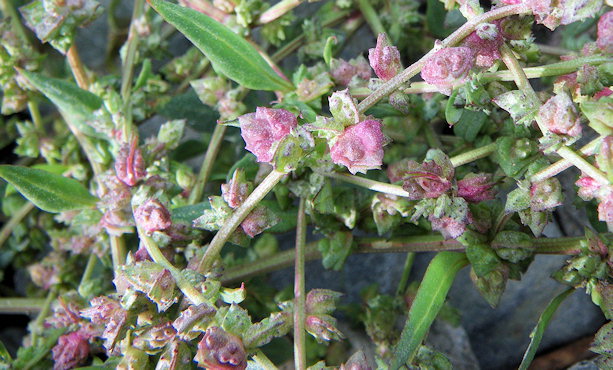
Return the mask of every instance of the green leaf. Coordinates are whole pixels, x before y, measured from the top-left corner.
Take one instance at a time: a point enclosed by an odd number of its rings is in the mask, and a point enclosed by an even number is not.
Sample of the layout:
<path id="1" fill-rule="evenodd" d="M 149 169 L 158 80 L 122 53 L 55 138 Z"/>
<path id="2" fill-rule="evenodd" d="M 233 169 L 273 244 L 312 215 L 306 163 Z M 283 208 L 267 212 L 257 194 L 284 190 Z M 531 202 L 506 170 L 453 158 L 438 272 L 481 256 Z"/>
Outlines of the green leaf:
<path id="1" fill-rule="evenodd" d="M 427 0 L 426 19 L 426 23 L 430 31 L 434 36 L 439 37 L 446 37 L 450 33 L 445 27 L 444 20 L 446 16 L 446 11 L 444 5 L 438 0 Z"/>
<path id="2" fill-rule="evenodd" d="M 171 209 L 171 215 L 173 223 L 178 223 L 187 225 L 191 226 L 194 220 L 203 215 L 204 211 L 211 208 L 210 202 L 206 201 L 192 205 L 183 206 Z"/>
<path id="3" fill-rule="evenodd" d="M 613 357 L 613 322 L 609 322 L 601 327 L 596 334 L 594 340 L 590 349 L 593 352 L 598 353 L 604 356 L 609 357 Z"/>
<path id="4" fill-rule="evenodd" d="M 323 57 L 326 64 L 326 65 L 330 66 L 330 64 L 332 56 L 333 51 L 332 50 L 334 46 L 338 43 L 336 36 L 329 36 L 327 40 L 324 48 Z"/>
<path id="5" fill-rule="evenodd" d="M 501 262 L 494 250 L 485 244 L 471 244 L 466 246 L 466 255 L 478 277 L 483 277 L 496 269 L 501 263 Z"/>
<path id="6" fill-rule="evenodd" d="M 70 82 L 63 80 L 44 76 L 37 73 L 20 70 L 20 72 L 31 84 L 56 105 L 64 118 L 88 136 L 105 137 L 101 133 L 95 130 L 91 125 L 87 124 L 96 121 L 100 121 L 103 117 L 100 110 L 103 109 L 103 101 L 96 95 L 88 91 L 82 89 Z"/>
<path id="7" fill-rule="evenodd" d="M 295 88 L 290 83 L 282 79 L 268 64 L 253 46 L 244 39 L 223 25 L 209 17 L 197 11 L 161 0 L 149 0 L 149 4 L 169 23 L 186 36 L 211 62 L 215 71 L 224 75 L 228 78 L 247 88 L 255 90 L 292 90 Z"/>
<path id="8" fill-rule="evenodd" d="M 170 101 L 158 109 L 159 114 L 170 119 L 186 119 L 190 127 L 199 132 L 211 132 L 215 126 L 219 117 L 218 112 L 212 108 L 202 103 L 194 91 L 191 90 L 183 94 L 177 95 L 171 98 Z"/>
<path id="9" fill-rule="evenodd" d="M 530 189 L 521 186 L 509 193 L 505 205 L 505 212 L 508 213 L 517 212 L 526 209 L 530 207 Z"/>
<path id="10" fill-rule="evenodd" d="M 455 252 L 440 252 L 434 258 L 429 265 L 411 307 L 406 323 L 394 352 L 391 369 L 396 370 L 408 362 L 412 361 L 434 320 L 442 307 L 448 292 L 457 274 L 468 262 L 464 254 Z"/>
<path id="11" fill-rule="evenodd" d="M 476 139 L 478 134 L 482 128 L 487 118 L 487 116 L 484 112 L 468 110 L 469 109 L 462 109 L 461 117 L 458 121 L 453 127 L 454 133 L 457 136 L 464 138 L 467 142 L 472 142 Z"/>
<path id="12" fill-rule="evenodd" d="M 226 331 L 238 336 L 243 336 L 252 325 L 251 319 L 247 311 L 236 304 L 231 304 L 221 321 L 221 327 Z"/>
<path id="13" fill-rule="evenodd" d="M 12 367 L 14 369 L 40 369 L 49 368 L 47 363 L 43 360 L 56 344 L 59 338 L 68 328 L 55 328 L 49 330 L 43 340 L 38 345 L 27 347 L 22 347 L 18 349 L 17 356 Z"/>
<path id="14" fill-rule="evenodd" d="M 351 233 L 339 231 L 328 237 L 318 241 L 318 249 L 322 255 L 322 263 L 324 268 L 339 271 L 343 266 L 346 259 L 351 253 L 353 242 L 353 237 Z"/>
<path id="15" fill-rule="evenodd" d="M 68 178 L 42 170 L 24 167 L 7 165 L 0 165 L 0 176 L 12 185 L 26 198 L 41 209 L 50 212 L 58 212 L 86 208 L 93 206 L 98 200 L 96 197 L 92 196 L 84 186 L 76 180 Z"/>
<path id="16" fill-rule="evenodd" d="M 510 136 L 504 136 L 496 139 L 496 158 L 501 168 L 508 177 L 519 177 L 538 156 L 538 146 L 532 141 L 526 138 L 522 138 L 518 139 Z"/>
<path id="17" fill-rule="evenodd" d="M 276 201 L 270 200 L 264 200 L 259 203 L 266 207 L 279 218 L 279 222 L 267 230 L 268 232 L 277 233 L 281 233 L 288 232 L 296 228 L 297 214 L 297 208 L 289 208 L 285 210 L 281 209 Z"/>
<path id="18" fill-rule="evenodd" d="M 4 368 L 5 366 L 7 369 L 12 361 L 12 358 L 7 349 L 2 341 L 0 341 L 0 368 Z"/>
<path id="19" fill-rule="evenodd" d="M 509 113 L 514 121 L 518 124 L 524 125 L 528 125 L 531 123 L 538 112 L 538 107 L 527 97 L 523 91 L 519 90 L 513 90 L 497 96 L 493 100 L 494 103 Z"/>
<path id="20" fill-rule="evenodd" d="M 574 288 L 570 288 L 557 296 L 551 301 L 541 315 L 537 324 L 530 335 L 531 341 L 525 353 L 518 370 L 527 370 L 535 355 L 545 330 L 557 308 L 564 300 L 566 298 L 574 292 Z"/>

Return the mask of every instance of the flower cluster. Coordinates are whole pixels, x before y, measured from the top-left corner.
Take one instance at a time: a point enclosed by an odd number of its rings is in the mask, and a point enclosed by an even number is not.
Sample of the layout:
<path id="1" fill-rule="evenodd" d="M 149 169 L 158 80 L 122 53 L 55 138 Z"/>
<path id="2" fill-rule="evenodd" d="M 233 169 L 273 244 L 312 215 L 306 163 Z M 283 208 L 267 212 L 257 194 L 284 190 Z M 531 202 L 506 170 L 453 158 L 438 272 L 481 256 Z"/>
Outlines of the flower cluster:
<path id="1" fill-rule="evenodd" d="M 330 67 L 330 73 L 334 81 L 341 86 L 349 86 L 355 84 L 360 84 L 368 81 L 371 76 L 371 71 L 367 61 L 362 56 L 348 61 L 341 59 L 332 59 Z"/>
<path id="2" fill-rule="evenodd" d="M 437 87 L 441 93 L 449 95 L 453 88 L 464 83 L 470 70 L 474 64 L 474 53 L 469 47 L 449 47 L 437 51 L 427 59 L 421 73 L 422 78 L 427 82 Z"/>
<path id="3" fill-rule="evenodd" d="M 609 224 L 613 222 L 613 185 L 600 182 L 586 174 L 582 174 L 575 184 L 579 187 L 578 194 L 581 198 L 587 201 L 595 198 L 598 202 L 598 219 Z M 609 135 L 603 139 L 600 145 L 600 150 L 597 156 L 597 165 L 609 175 L 613 173 L 613 136 Z"/>
<path id="4" fill-rule="evenodd" d="M 378 35 L 376 47 L 369 49 L 369 62 L 375 73 L 379 78 L 385 81 L 389 80 L 402 71 L 403 67 L 400 58 L 400 54 L 397 48 L 390 43 L 386 34 L 383 33 Z"/>
<path id="5" fill-rule="evenodd" d="M 408 199 L 421 201 L 416 207 L 417 211 L 412 215 L 414 220 L 420 216 L 428 213 L 433 229 L 441 231 L 446 238 L 457 238 L 464 232 L 467 224 L 473 223 L 473 218 L 468 208 L 468 203 L 477 203 L 495 198 L 490 175 L 484 174 L 469 174 L 459 181 L 455 181 L 454 176 L 455 171 L 448 157 L 439 150 L 430 150 L 427 154 L 425 161 L 421 164 L 411 160 L 402 161 L 388 168 L 388 176 L 392 182 L 402 181 L 403 188 L 408 194 Z"/>
<path id="6" fill-rule="evenodd" d="M 250 113 L 243 115 L 238 118 L 241 129 L 241 135 L 245 141 L 246 145 L 246 149 L 254 154 L 259 162 L 271 162 L 278 147 L 281 140 L 285 138 L 297 125 L 297 118 L 290 112 L 283 109 L 274 109 L 262 107 L 258 107 L 255 113 Z"/>
<path id="7" fill-rule="evenodd" d="M 330 149 L 331 158 L 334 163 L 343 165 L 348 168 L 352 174 L 359 172 L 365 173 L 368 169 L 379 169 L 382 163 L 384 151 L 383 152 L 384 137 L 381 130 L 381 122 L 373 120 L 366 120 L 357 124 L 347 127 L 342 134 L 338 136 L 334 144 Z"/>
<path id="8" fill-rule="evenodd" d="M 375 18 L 370 1 L 334 0 L 312 9 L 308 19 L 296 19 L 291 10 L 302 1 L 223 0 L 137 1 L 123 47 L 111 36 L 108 60 L 94 61 L 74 44 L 75 31 L 104 11 L 95 0 L 30 0 L 17 10 L 13 1 L 3 1 L 0 25 L 0 83 L 2 106 L 0 149 L 8 154 L 0 167 L 0 233 L 1 291 L 25 293 L 27 300 L 4 298 L 4 308 L 27 311 L 46 294 L 41 313 L 14 359 L 0 349 L 0 367 L 159 369 L 204 368 L 226 370 L 285 366 L 288 358 L 285 348 L 294 330 L 296 363 L 303 353 L 314 369 L 329 367 L 323 360 L 334 357 L 341 370 L 365 370 L 373 367 L 450 368 L 454 365 L 423 341 L 428 325 L 416 331 L 409 324 L 401 335 L 398 317 L 435 317 L 440 307 L 420 312 L 432 299 L 443 300 L 446 291 L 427 291 L 468 261 L 471 281 L 490 305 L 498 304 L 509 279 L 519 279 L 538 253 L 562 253 L 574 256 L 554 277 L 576 288 L 584 287 L 609 320 L 613 317 L 613 243 L 587 230 L 584 241 L 563 237 L 550 242 L 539 238 L 567 194 L 557 174 L 572 165 L 583 172 L 576 182 L 594 230 L 613 229 L 613 62 L 613 12 L 603 0 L 467 0 L 426 2 L 417 0 L 379 1 Z M 402 280 L 394 297 L 379 292 L 374 284 L 362 290 L 363 303 L 344 312 L 372 339 L 374 350 L 350 353 L 347 346 L 322 347 L 352 331 L 333 316 L 342 294 L 322 288 L 304 292 L 304 261 L 317 255 L 325 269 L 341 270 L 354 251 L 416 251 L 434 242 L 437 250 L 454 250 L 436 256 L 418 289 Z M 261 287 L 260 274 L 287 264 L 296 261 L 294 295 L 280 281 Z M 611 362 L 610 323 L 596 335 L 592 349 L 604 364 Z M 170 28 L 187 37 L 194 45 L 187 51 L 166 42 Z M 540 32 L 597 16 L 601 18 L 567 27 L 547 41 Z M 296 231 L 296 249 L 288 252 L 284 234 Z M 33 37 L 61 52 L 49 58 Z M 352 55 L 356 40 L 375 44 Z M 318 342 L 299 347 L 304 330 Z M 534 22 L 540 23 L 538 44 L 532 34 Z M 102 64 L 119 66 L 104 77 Z M 57 67 L 64 54 L 69 74 Z M 592 142 L 581 148 L 577 141 L 583 135 Z M 156 124 L 158 135 L 144 136 Z M 369 30 L 387 30 L 370 38 Z M 423 81 L 410 81 L 420 71 Z M 157 57 L 180 54 L 168 61 Z"/>

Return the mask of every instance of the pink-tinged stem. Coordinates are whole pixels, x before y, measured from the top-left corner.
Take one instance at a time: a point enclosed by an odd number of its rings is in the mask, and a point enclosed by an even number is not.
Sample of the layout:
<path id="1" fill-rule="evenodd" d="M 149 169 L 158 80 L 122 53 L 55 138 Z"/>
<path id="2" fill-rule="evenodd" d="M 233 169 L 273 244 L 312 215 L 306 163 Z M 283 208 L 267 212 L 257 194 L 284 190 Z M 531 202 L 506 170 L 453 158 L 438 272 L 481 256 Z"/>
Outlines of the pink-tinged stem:
<path id="1" fill-rule="evenodd" d="M 295 368 L 299 370 L 306 370 L 306 346 L 305 323 L 306 316 L 305 307 L 305 263 L 306 233 L 307 221 L 305 211 L 305 199 L 301 198 L 299 204 L 296 235 L 295 266 L 294 291 L 295 298 L 294 309 L 294 356 Z"/>

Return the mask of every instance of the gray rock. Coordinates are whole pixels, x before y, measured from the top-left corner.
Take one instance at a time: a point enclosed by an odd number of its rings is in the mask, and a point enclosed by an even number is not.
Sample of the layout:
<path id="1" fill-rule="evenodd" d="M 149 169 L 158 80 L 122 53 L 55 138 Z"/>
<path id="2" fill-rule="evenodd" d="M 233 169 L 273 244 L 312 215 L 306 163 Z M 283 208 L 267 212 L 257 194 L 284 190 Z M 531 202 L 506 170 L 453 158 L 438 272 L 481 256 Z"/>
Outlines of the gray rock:
<path id="1" fill-rule="evenodd" d="M 596 358 L 579 362 L 570 367 L 568 370 L 599 370 L 599 366 L 598 368 L 596 361 L 599 360 L 597 356 Z"/>
<path id="2" fill-rule="evenodd" d="M 436 320 L 432 326 L 425 343 L 438 351 L 445 354 L 452 364 L 453 369 L 460 370 L 478 370 L 480 367 L 477 359 L 472 349 L 468 335 L 465 329 L 461 326 L 455 327 L 447 322 L 442 320 Z"/>

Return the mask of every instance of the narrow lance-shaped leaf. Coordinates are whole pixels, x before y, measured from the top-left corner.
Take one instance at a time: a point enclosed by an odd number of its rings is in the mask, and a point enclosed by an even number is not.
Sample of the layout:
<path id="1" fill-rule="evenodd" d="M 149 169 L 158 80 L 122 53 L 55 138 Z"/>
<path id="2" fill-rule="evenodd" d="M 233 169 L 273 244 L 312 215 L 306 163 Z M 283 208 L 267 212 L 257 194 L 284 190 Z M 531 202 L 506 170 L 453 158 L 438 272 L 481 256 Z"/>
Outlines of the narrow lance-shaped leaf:
<path id="1" fill-rule="evenodd" d="M 292 90 L 293 86 L 278 75 L 268 64 L 255 48 L 244 39 L 220 23 L 197 11 L 184 7 L 179 6 L 163 0 L 148 0 L 149 4 L 169 23 L 175 27 L 191 41 L 211 62 L 215 71 L 224 75 L 228 78 L 247 88 L 255 90 Z"/>
<path id="2" fill-rule="evenodd" d="M 90 194 L 86 188 L 78 181 L 45 171 L 26 167 L 6 165 L 0 165 L 0 176 L 17 189 L 21 194 L 35 205 L 41 209 L 50 212 L 59 212 L 90 207 L 94 205 L 98 199 Z"/>
<path id="3" fill-rule="evenodd" d="M 411 306 L 406 324 L 402 332 L 401 337 L 395 349 L 390 369 L 395 370 L 413 359 L 429 329 L 444 303 L 445 299 L 457 273 L 468 263 L 465 254 L 454 252 L 439 252 L 430 263 Z"/>
<path id="4" fill-rule="evenodd" d="M 570 295 L 574 292 L 574 288 L 570 288 L 561 293 L 553 299 L 548 305 L 541 315 L 537 324 L 530 335 L 531 341 L 525 353 L 518 370 L 527 370 L 534 357 L 542 338 L 545 330 L 553 316 L 553 315 L 561 303 Z"/>
<path id="5" fill-rule="evenodd" d="M 40 74 L 23 70 L 19 71 L 31 84 L 57 106 L 65 120 L 82 132 L 89 136 L 104 137 L 100 133 L 94 130 L 88 123 L 101 120 L 100 109 L 103 108 L 103 100 L 96 95 L 86 90 L 82 89 L 70 82 L 63 80 L 45 76 Z"/>

